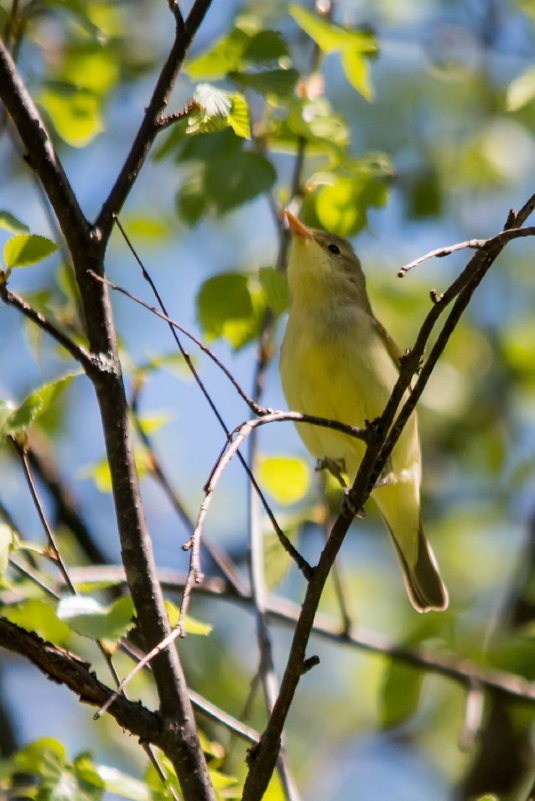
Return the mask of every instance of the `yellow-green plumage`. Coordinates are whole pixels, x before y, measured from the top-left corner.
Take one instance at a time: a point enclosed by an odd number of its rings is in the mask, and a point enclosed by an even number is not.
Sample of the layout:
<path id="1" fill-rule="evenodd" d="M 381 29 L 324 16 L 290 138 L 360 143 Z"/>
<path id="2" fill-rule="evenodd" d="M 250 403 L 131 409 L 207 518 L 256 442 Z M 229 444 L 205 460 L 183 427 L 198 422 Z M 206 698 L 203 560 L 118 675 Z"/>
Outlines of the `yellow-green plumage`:
<path id="1" fill-rule="evenodd" d="M 293 410 L 321 416 L 357 426 L 374 419 L 382 413 L 397 378 L 397 347 L 373 314 L 366 291 L 365 278 L 358 260 L 350 244 L 336 235 L 307 228 L 287 211 L 292 237 L 288 273 L 291 301 L 289 317 L 281 354 L 281 378 L 288 405 Z M 439 575 L 435 560 L 423 533 L 420 517 L 421 460 L 416 415 L 412 414 L 391 455 L 386 483 L 371 493 L 391 533 L 402 565 L 409 598 L 418 611 L 447 608 L 448 597 Z M 352 482 L 355 476 L 364 451 L 364 443 L 328 428 L 298 424 L 298 431 L 310 453 L 318 459 L 338 462 Z"/>

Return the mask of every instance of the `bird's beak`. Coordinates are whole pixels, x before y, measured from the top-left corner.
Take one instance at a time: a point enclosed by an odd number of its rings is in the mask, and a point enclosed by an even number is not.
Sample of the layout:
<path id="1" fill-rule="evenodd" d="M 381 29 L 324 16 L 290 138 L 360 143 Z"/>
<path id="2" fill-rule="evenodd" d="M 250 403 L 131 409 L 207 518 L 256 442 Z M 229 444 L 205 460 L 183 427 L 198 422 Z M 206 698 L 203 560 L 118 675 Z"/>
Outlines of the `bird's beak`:
<path id="1" fill-rule="evenodd" d="M 304 239 L 312 239 L 312 231 L 306 226 L 296 217 L 287 209 L 283 212 L 287 221 L 292 234 Z"/>

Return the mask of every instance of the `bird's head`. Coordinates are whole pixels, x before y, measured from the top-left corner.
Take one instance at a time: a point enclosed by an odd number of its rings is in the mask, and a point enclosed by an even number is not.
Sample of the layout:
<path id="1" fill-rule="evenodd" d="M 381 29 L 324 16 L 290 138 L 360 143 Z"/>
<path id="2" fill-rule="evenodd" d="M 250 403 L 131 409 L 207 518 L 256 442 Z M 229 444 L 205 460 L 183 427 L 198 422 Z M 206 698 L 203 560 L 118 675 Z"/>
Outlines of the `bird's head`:
<path id="1" fill-rule="evenodd" d="M 341 295 L 351 300 L 367 303 L 365 281 L 360 262 L 351 244 L 345 239 L 335 234 L 307 227 L 289 211 L 285 209 L 284 214 L 291 233 L 292 239 L 288 262 L 288 278 L 291 291 L 294 295 L 302 290 L 308 292 L 328 288 L 329 294 Z"/>

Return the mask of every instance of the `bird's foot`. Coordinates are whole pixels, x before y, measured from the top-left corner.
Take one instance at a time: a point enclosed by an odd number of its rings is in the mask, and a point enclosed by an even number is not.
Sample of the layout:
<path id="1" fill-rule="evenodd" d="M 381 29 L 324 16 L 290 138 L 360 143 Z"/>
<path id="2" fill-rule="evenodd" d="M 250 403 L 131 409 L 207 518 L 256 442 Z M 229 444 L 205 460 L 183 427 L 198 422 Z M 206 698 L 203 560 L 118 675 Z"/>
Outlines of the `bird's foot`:
<path id="1" fill-rule="evenodd" d="M 317 460 L 316 469 L 318 471 L 327 469 L 338 481 L 344 490 L 347 488 L 347 484 L 343 474 L 345 471 L 345 459 L 332 459 L 328 457 L 325 457 Z"/>

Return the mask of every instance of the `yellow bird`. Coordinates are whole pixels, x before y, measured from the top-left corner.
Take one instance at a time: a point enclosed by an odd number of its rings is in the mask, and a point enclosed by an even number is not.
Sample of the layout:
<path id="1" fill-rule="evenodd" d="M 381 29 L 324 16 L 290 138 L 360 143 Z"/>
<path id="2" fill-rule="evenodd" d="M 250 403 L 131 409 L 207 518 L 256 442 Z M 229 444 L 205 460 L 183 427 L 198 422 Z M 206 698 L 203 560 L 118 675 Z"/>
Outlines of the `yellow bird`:
<path id="1" fill-rule="evenodd" d="M 288 264 L 288 277 L 291 302 L 287 327 L 281 351 L 280 369 L 283 389 L 291 410 L 325 417 L 356 426 L 364 426 L 366 420 L 372 421 L 382 413 L 398 376 L 399 349 L 373 313 L 366 290 L 366 281 L 359 261 L 350 243 L 334 234 L 308 228 L 287 210 L 285 215 L 291 230 L 292 238 Z M 439 574 L 436 560 L 423 532 L 420 509 L 421 457 L 416 414 L 412 414 L 391 454 L 388 468 L 372 495 L 388 527 L 400 559 L 409 599 L 417 611 L 444 610 L 448 604 L 448 594 Z M 353 481 L 364 452 L 364 443 L 334 430 L 305 424 L 297 424 L 297 430 L 310 453 L 339 478 L 345 473 Z"/>

